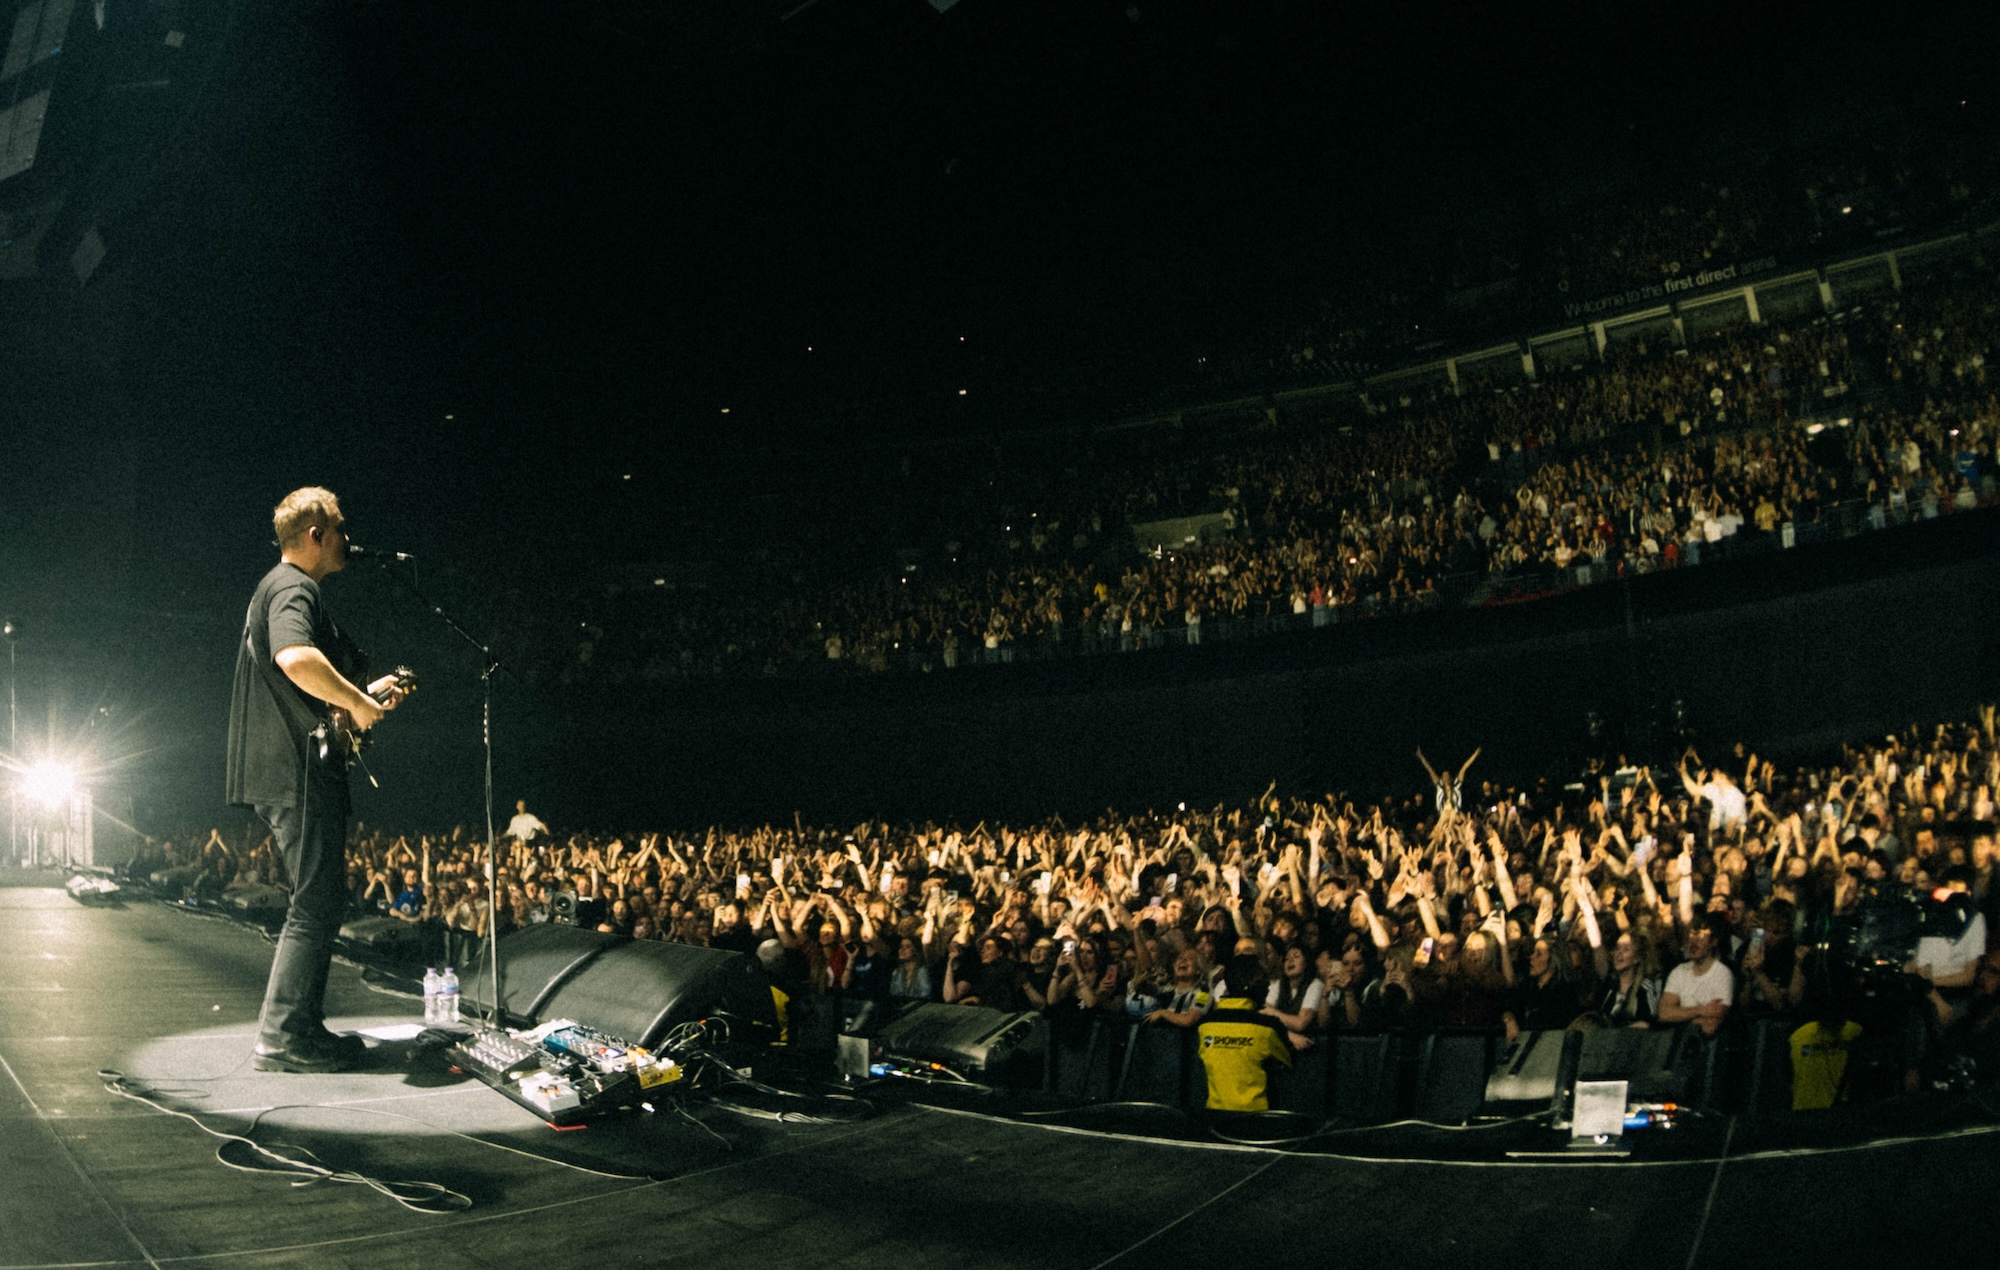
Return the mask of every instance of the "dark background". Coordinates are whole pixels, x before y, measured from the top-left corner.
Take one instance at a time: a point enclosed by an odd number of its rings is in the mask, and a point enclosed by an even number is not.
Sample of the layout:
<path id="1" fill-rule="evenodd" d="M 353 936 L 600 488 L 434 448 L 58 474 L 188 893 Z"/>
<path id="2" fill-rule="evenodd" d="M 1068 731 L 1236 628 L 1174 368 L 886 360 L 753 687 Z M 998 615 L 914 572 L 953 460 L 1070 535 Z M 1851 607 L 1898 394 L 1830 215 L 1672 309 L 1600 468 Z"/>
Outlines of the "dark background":
<path id="1" fill-rule="evenodd" d="M 227 673 L 244 597 L 269 560 L 268 508 L 291 487 L 316 482 L 338 490 L 359 541 L 418 554 L 417 585 L 507 656 L 512 625 L 572 579 L 711 552 L 718 525 L 751 522 L 772 536 L 851 495 L 855 473 L 919 445 L 990 443 L 1018 429 L 1087 425 L 1207 391 L 1189 368 L 1384 297 L 1384 278 L 1424 276 L 1441 243 L 1496 218 L 1531 243 L 1591 192 L 1683 179 L 1752 150 L 1781 156 L 1861 123 L 1990 138 L 1991 21 L 1918 22 L 1887 10 L 1795 17 L 1700 5 L 1661 10 L 1430 6 L 965 1 L 941 15 L 919 0 L 821 0 L 812 4 L 237 3 L 110 4 L 103 34 L 82 15 L 55 69 L 51 117 L 35 169 L 0 186 L 10 229 L 0 307 L 0 609 L 20 620 L 21 752 L 84 749 L 132 792 L 148 826 L 217 818 Z M 797 772 L 752 750 L 767 705 L 707 690 L 618 708 L 501 680 L 501 797 L 523 789 L 569 824 L 620 816 L 785 815 Z M 411 823 L 468 817 L 479 801 L 477 662 L 393 579 L 357 569 L 333 584 L 335 610 L 379 655 L 424 670 L 383 814 Z M 909 752 L 889 747 L 804 780 L 814 807 L 985 810 L 996 787 L 914 780 Z M 1217 764 L 1198 748 L 1156 780 L 1130 765 L 1043 791 L 1039 762 L 1008 787 L 1024 806 L 1167 799 L 1186 782 L 1233 793 L 1269 755 Z M 1465 702 L 1445 695 L 1408 703 L 1413 721 L 1477 739 Z M 94 226 L 108 254 L 86 283 L 68 266 L 70 247 Z M 1232 705 L 1225 666 L 1215 712 L 1268 736 L 1268 706 Z M 690 785 L 674 770 L 721 747 L 740 768 Z M 1015 732 L 1017 744 L 1060 755 L 1060 737 Z M 864 711 L 860 726 L 895 734 L 907 721 Z"/>

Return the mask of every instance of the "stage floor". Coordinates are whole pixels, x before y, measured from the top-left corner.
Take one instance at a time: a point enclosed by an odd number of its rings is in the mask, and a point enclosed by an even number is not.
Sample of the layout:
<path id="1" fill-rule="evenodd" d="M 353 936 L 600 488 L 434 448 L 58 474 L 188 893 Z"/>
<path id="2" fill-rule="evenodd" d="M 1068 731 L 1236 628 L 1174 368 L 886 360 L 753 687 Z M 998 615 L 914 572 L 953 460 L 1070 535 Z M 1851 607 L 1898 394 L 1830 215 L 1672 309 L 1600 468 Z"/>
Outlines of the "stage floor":
<path id="1" fill-rule="evenodd" d="M 517 1267 L 530 1265 L 1071 1267 L 1234 1264 L 1245 1257 L 1410 1265 L 1546 1266 L 1575 1261 L 1631 1266 L 1983 1263 L 1988 1240 L 1976 1215 L 1993 1178 L 1994 1125 L 1858 1146 L 1776 1150 L 1754 1124 L 1717 1121 L 1709 1146 L 1684 1159 L 1585 1164 L 1493 1159 L 1401 1161 L 1109 1134 L 888 1097 L 864 1120 L 778 1124 L 694 1100 L 689 1115 L 640 1116 L 558 1133 L 415 1043 L 421 1003 L 373 988 L 353 966 L 336 964 L 328 1002 L 334 1026 L 372 1033 L 368 1062 L 358 1073 L 319 1077 L 256 1073 L 248 1060 L 271 946 L 257 930 L 150 901 L 95 908 L 19 874 L 0 880 L 0 1268 L 141 1265 Z M 446 1188 L 470 1201 L 462 1211 L 416 1212 L 366 1184 L 260 1171 L 252 1154 L 201 1127 L 286 1151 L 303 1147 L 333 1173 Z M 189 1119 L 107 1091 L 108 1071 Z"/>

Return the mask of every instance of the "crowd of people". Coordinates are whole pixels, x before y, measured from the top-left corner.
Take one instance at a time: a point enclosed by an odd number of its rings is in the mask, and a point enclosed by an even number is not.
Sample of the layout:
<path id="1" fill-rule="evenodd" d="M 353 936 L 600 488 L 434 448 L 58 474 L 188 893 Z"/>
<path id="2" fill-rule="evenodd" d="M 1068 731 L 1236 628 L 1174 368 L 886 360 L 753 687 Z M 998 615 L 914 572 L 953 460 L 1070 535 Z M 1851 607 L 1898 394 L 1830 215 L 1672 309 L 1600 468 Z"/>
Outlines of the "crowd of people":
<path id="1" fill-rule="evenodd" d="M 1451 342 L 1480 342 L 1496 332 L 1545 323 L 1569 307 L 1631 295 L 1652 296 L 1713 271 L 1791 269 L 1828 255 L 1914 235 L 1969 227 L 1992 213 L 1996 182 L 1988 147 L 1972 140 L 1949 119 L 1931 115 L 1912 128 L 1910 120 L 1832 123 L 1817 141 L 1753 129 L 1733 140 L 1716 136 L 1696 166 L 1649 160 L 1598 172 L 1587 181 L 1552 180 L 1507 193 L 1488 189 L 1476 218 L 1455 206 L 1408 220 L 1388 242 L 1371 243 L 1367 258 L 1344 262 L 1341 289 L 1321 288 L 1314 308 L 1278 323 L 1229 352 L 1207 349 L 1189 370 L 1197 379 L 1289 387 L 1367 374 Z"/>
<path id="2" fill-rule="evenodd" d="M 1219 627 L 1309 625 L 1484 599 L 1494 578 L 1546 584 L 1587 563 L 1603 577 L 1697 563 L 1752 543 L 1774 546 L 1949 513 L 1993 501 L 2000 398 L 1986 380 L 1985 355 L 2000 327 L 1989 287 L 1906 294 L 1839 322 L 1765 323 L 1685 348 L 1668 337 L 1615 348 L 1589 366 L 1544 366 L 1536 380 L 1440 387 L 1268 421 L 1236 433 L 1063 465 L 1038 462 L 1040 480 L 911 486 L 902 518 L 904 541 L 938 538 L 914 557 L 888 550 L 860 560 L 823 529 L 808 556 L 786 553 L 736 564 L 702 590 L 637 588 L 588 600 L 589 619 L 546 631 L 534 668 L 569 683 L 630 683 L 694 676 L 939 669 L 1082 649 L 1120 651 L 1199 641 Z M 1201 542 L 1146 550 L 1133 540 L 1133 525 L 1207 515 Z"/>
<path id="3" fill-rule="evenodd" d="M 1452 348 L 1417 280 L 1402 263 L 1380 276 L 1357 264 L 1353 295 L 1325 298 L 1303 319 L 1273 299 L 1273 353 L 1237 384 L 1223 350 L 1200 356 L 1207 400 L 1249 393 L 1258 403 L 1186 426 L 936 446 L 913 453 L 815 455 L 812 472 L 786 471 L 786 504 L 736 490 L 659 535 L 660 505 L 643 508 L 644 540 L 672 543 L 657 573 L 612 579 L 554 558 L 510 596 L 502 583 L 486 623 L 509 663 L 534 679 L 617 686 L 698 677 L 922 671 L 1080 651 L 1123 651 L 1489 599 L 1499 574 L 1510 597 L 1547 588 L 1583 562 L 1593 578 L 1693 563 L 1754 543 L 1777 545 L 1955 510 L 1993 498 L 1995 405 L 1983 364 L 1997 328 L 1990 278 L 1955 284 L 1915 271 L 1836 320 L 1737 312 L 1719 334 L 1697 319 L 1598 349 L 1540 353 L 1532 376 L 1512 365 L 1326 404 L 1267 395 L 1354 380 Z M 1408 226 L 1410 240 L 1381 261 L 1430 261 L 1435 286 L 1509 312 L 1501 340 L 1547 326 L 1561 308 L 1756 260 L 1787 270 L 1902 233 L 1974 225 L 1995 206 L 1990 147 L 1969 145 L 1961 120 L 1916 114 L 1827 125 L 1817 138 L 1748 129 L 1694 169 L 1635 165 L 1624 186 L 1523 194 L 1520 203 Z M 1206 516 L 1198 541 L 1149 551 L 1134 527 Z M 1816 443 L 1799 426 L 1811 416 L 1855 421 Z M 1495 282 L 1557 306 L 1509 309 Z"/>
<path id="4" fill-rule="evenodd" d="M 1772 213 L 1785 203 L 1754 168 L 1744 168 L 1735 182 L 1699 178 L 1684 182 L 1680 188 L 1654 191 L 1651 198 L 1641 202 L 1601 198 L 1566 209 L 1562 218 L 1565 231 L 1554 250 L 1552 264 L 1559 291 L 1579 301 L 1636 286 L 1694 277 L 1706 270 L 1720 269 L 1770 251 L 1779 235 L 1772 234 Z"/>
<path id="5" fill-rule="evenodd" d="M 953 1003 L 1046 1013 L 1057 1027 L 1104 1019 L 1193 1028 L 1226 1000 L 1256 1011 L 1299 1052 L 1343 1031 L 1480 1026 L 1517 1033 L 1571 1027 L 1675 1028 L 1713 1038 L 1743 1018 L 1782 1017 L 1825 1030 L 1810 1042 L 1823 1064 L 1856 1055 L 1857 1073 L 1817 1085 L 1807 1099 L 1899 1091 L 1970 1059 L 1984 1081 L 2000 1077 L 2000 885 L 1995 793 L 2000 787 L 2000 743 L 1990 705 L 1973 722 L 1918 729 L 1787 769 L 1738 747 L 1655 768 L 1606 760 L 1588 780 L 1506 788 L 1477 778 L 1477 751 L 1455 768 L 1415 755 L 1411 793 L 1368 801 L 1337 792 L 1288 795 L 1274 787 L 1239 805 L 1014 825 L 771 824 L 608 835 L 552 832 L 522 804 L 499 844 L 497 918 L 502 932 L 553 919 L 559 894 L 607 934 L 711 946 L 759 956 L 788 995 Z M 409 836 L 357 825 L 348 873 L 353 911 L 398 917 L 455 942 L 486 934 L 485 846 L 465 830 Z M 284 883 L 268 843 L 215 831 L 203 842 L 150 844 L 129 871 L 179 896 L 218 898 Z M 1910 947 L 1870 947 L 1869 909 L 1927 898 L 1939 916 Z M 1861 1003 L 1872 974 L 1906 985 L 1910 1009 L 1892 1018 Z"/>

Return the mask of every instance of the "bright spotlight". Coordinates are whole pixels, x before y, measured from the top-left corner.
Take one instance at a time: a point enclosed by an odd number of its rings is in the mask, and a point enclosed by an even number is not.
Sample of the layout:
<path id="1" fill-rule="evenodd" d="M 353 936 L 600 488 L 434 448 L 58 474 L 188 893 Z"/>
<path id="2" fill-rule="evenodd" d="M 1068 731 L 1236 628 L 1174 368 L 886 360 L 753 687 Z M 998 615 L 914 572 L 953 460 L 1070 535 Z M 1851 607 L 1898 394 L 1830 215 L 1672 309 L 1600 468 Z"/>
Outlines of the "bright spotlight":
<path id="1" fill-rule="evenodd" d="M 28 768 L 22 775 L 21 789 L 26 796 L 51 810 L 61 809 L 69 800 L 77 788 L 76 772 L 68 766 L 45 761 Z"/>

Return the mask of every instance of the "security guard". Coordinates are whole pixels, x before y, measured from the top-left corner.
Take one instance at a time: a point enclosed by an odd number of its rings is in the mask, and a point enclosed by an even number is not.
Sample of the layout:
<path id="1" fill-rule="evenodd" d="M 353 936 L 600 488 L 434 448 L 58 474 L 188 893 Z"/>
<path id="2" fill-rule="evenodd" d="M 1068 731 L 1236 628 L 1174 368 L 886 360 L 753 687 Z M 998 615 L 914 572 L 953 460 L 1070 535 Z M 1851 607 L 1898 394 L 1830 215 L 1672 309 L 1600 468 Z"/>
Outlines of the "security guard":
<path id="1" fill-rule="evenodd" d="M 1207 1107 L 1213 1111 L 1258 1112 L 1268 1110 L 1266 1063 L 1275 1062 L 1290 1066 L 1293 1058 L 1280 1021 L 1259 1012 L 1256 988 L 1261 987 L 1261 975 L 1253 958 L 1232 957 L 1223 997 L 1197 1028 L 1199 1055 L 1206 1073 L 1208 1092 Z"/>

